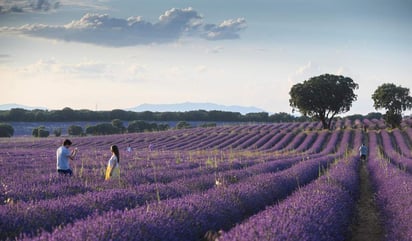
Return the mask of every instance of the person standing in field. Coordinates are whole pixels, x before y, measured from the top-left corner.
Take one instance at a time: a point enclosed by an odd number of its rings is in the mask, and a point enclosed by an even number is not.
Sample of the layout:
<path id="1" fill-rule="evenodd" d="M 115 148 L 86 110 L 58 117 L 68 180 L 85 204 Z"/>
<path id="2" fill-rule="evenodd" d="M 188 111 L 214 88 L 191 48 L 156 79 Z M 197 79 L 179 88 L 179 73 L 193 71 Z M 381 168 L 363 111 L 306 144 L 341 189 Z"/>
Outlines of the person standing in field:
<path id="1" fill-rule="evenodd" d="M 57 162 L 57 172 L 60 174 L 72 176 L 72 171 L 70 167 L 69 159 L 74 160 L 75 155 L 76 157 L 77 151 L 79 149 L 76 148 L 72 151 L 69 149 L 72 144 L 72 143 L 69 139 L 65 139 L 61 147 L 60 145 L 56 152 Z"/>
<path id="2" fill-rule="evenodd" d="M 360 159 L 363 161 L 365 161 L 368 153 L 368 149 L 366 145 L 364 143 L 360 146 L 359 150 L 360 154 Z"/>
<path id="3" fill-rule="evenodd" d="M 120 176 L 120 169 L 119 167 L 120 155 L 118 147 L 116 145 L 112 145 L 110 148 L 112 155 L 108 162 L 108 163 L 105 175 L 105 180 L 108 180 L 114 177 L 119 178 Z"/>

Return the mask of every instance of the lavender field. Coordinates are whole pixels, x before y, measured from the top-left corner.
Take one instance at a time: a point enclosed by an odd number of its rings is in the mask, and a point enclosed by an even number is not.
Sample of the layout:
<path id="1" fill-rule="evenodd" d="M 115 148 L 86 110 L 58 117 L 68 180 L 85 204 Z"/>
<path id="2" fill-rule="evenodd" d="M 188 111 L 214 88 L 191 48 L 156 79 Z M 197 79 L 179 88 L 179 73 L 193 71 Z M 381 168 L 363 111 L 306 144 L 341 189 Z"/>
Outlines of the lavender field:
<path id="1" fill-rule="evenodd" d="M 63 138 L 52 137 L 41 139 L 22 137 L 0 139 L 0 240 L 208 240 L 209 236 L 220 235 L 219 240 L 352 240 L 357 229 L 358 205 L 365 176 L 360 174 L 361 165 L 366 168 L 373 193 L 372 197 L 376 206 L 382 240 L 412 240 L 412 119 L 405 119 L 401 129 L 388 130 L 382 120 L 351 121 L 347 120 L 337 121 L 331 131 L 321 129 L 320 123 L 315 122 L 220 126 L 212 128 L 197 128 L 159 132 L 90 137 L 72 137 L 73 147 L 79 148 L 79 153 L 71 163 L 74 173 L 73 177 L 59 176 L 56 172 L 56 149 L 61 145 Z M 120 166 L 121 178 L 104 181 L 105 169 L 110 156 L 110 145 L 119 145 L 121 152 Z M 366 164 L 359 161 L 358 147 L 364 142 L 369 148 L 369 156 Z M 132 147 L 132 152 L 125 152 L 128 146 Z"/>

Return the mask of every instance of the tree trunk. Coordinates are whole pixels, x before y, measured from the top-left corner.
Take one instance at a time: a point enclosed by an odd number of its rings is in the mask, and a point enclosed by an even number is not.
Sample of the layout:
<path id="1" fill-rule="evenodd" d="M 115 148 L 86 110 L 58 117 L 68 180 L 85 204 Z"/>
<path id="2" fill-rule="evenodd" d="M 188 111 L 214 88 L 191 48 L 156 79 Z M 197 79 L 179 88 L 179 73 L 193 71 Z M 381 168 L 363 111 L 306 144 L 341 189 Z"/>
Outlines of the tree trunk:
<path id="1" fill-rule="evenodd" d="M 328 126 L 328 125 L 325 118 L 321 117 L 320 119 L 321 123 L 322 121 L 323 129 L 329 129 Z"/>

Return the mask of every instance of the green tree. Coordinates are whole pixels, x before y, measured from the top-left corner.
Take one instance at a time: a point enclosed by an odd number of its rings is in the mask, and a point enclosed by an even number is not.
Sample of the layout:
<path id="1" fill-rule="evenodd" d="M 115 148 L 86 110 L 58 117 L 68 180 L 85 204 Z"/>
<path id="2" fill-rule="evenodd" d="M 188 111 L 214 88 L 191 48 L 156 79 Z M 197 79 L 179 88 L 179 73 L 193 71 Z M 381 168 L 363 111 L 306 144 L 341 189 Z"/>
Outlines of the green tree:
<path id="1" fill-rule="evenodd" d="M 68 134 L 74 136 L 81 136 L 83 133 L 83 128 L 80 126 L 74 125 L 72 125 L 68 127 Z"/>
<path id="2" fill-rule="evenodd" d="M 155 123 L 150 123 L 140 120 L 137 120 L 129 122 L 129 124 L 127 128 L 127 131 L 130 133 L 138 132 L 151 131 L 165 130 L 168 129 L 168 125 L 164 126 L 165 125 L 158 125 Z"/>
<path id="3" fill-rule="evenodd" d="M 294 116 L 284 112 L 278 112 L 280 113 L 275 113 L 269 116 L 268 119 L 269 121 L 274 122 L 291 122 L 296 121 L 296 118 Z"/>
<path id="4" fill-rule="evenodd" d="M 127 129 L 128 132 L 130 133 L 143 132 L 147 125 L 148 124 L 144 121 L 140 120 L 137 120 L 129 122 Z"/>
<path id="5" fill-rule="evenodd" d="M 324 129 L 330 129 L 331 124 L 333 119 L 337 114 L 349 111 L 353 101 L 357 99 L 357 95 L 353 91 L 358 88 L 358 84 L 354 82 L 351 78 L 347 77 L 328 74 L 323 74 L 306 80 L 302 83 L 295 84 L 291 89 L 289 93 L 291 97 L 289 101 L 294 112 L 296 107 L 297 110 L 305 116 L 311 117 L 321 121 Z"/>
<path id="6" fill-rule="evenodd" d="M 95 133 L 99 135 L 106 135 L 115 134 L 119 133 L 119 129 L 115 127 L 110 123 L 100 123 L 95 126 Z"/>
<path id="7" fill-rule="evenodd" d="M 112 125 L 120 130 L 120 133 L 124 133 L 126 129 L 123 124 L 123 122 L 119 119 L 113 119 L 111 123 Z"/>
<path id="8" fill-rule="evenodd" d="M 374 107 L 376 110 L 381 109 L 386 109 L 386 113 L 384 116 L 385 121 L 389 124 L 392 128 L 399 127 L 402 120 L 402 111 L 412 108 L 412 98 L 409 94 L 409 89 L 404 87 L 398 86 L 392 83 L 385 83 L 378 87 L 372 95 L 372 98 L 374 102 Z"/>
<path id="9" fill-rule="evenodd" d="M 191 128 L 191 126 L 188 122 L 184 121 L 179 121 L 176 125 L 176 129 L 186 129 Z"/>
<path id="10" fill-rule="evenodd" d="M 199 125 L 199 127 L 208 128 L 212 127 L 216 127 L 218 125 L 216 123 L 210 122 L 208 123 L 203 123 Z"/>
<path id="11" fill-rule="evenodd" d="M 96 126 L 92 125 L 94 126 L 87 126 L 85 130 L 86 134 L 91 135 L 95 135 L 97 134 L 97 130 Z"/>
<path id="12" fill-rule="evenodd" d="M 62 129 L 61 128 L 57 128 L 53 130 L 53 132 L 56 137 L 60 137 L 62 133 Z"/>
<path id="13" fill-rule="evenodd" d="M 48 137 L 50 133 L 44 126 L 41 126 L 34 128 L 32 132 L 32 135 L 35 137 Z"/>
<path id="14" fill-rule="evenodd" d="M 10 124 L 4 123 L 0 123 L 0 137 L 12 137 L 14 134 L 14 129 Z"/>

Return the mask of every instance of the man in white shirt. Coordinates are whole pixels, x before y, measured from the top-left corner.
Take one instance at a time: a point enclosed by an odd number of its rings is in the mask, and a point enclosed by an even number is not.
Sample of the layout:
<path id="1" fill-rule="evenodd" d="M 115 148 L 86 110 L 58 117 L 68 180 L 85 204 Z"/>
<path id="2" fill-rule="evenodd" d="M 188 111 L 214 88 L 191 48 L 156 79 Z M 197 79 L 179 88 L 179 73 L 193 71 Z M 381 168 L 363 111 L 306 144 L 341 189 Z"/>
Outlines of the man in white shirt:
<path id="1" fill-rule="evenodd" d="M 69 160 L 69 159 L 73 160 L 77 153 L 77 148 L 76 148 L 72 151 L 69 150 L 69 148 L 72 144 L 71 140 L 66 139 L 65 141 L 64 139 L 63 145 L 58 148 L 56 152 L 57 162 L 57 172 L 60 174 L 68 175 L 72 176 L 72 171 L 70 167 Z"/>

